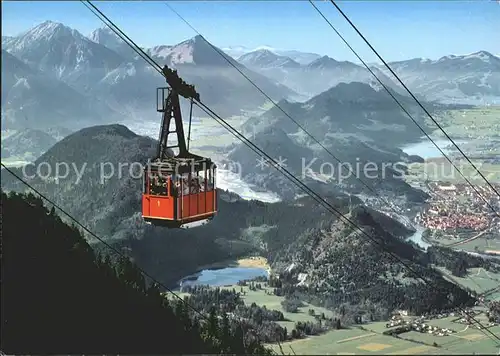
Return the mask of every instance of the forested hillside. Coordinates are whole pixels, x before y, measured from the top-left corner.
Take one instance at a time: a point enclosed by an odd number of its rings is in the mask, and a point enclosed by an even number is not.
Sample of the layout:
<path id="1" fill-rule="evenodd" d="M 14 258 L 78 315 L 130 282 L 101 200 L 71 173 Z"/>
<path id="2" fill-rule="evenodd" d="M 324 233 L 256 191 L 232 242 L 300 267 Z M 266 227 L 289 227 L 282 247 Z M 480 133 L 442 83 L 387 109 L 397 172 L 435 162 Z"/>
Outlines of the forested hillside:
<path id="1" fill-rule="evenodd" d="M 194 323 L 189 320 L 187 306 L 181 302 L 174 303 L 161 296 L 159 288 L 145 280 L 136 266 L 126 258 L 113 259 L 97 255 L 87 243 L 77 228 L 64 224 L 56 214 L 54 208 L 48 210 L 40 199 L 31 194 L 23 195 L 12 193 L 8 195 L 1 191 L 2 209 L 2 309 L 1 350 L 7 354 L 76 353 L 169 353 L 267 353 L 266 349 L 256 343 L 245 343 L 239 330 L 224 329 L 222 323 L 206 322 Z"/>
<path id="2" fill-rule="evenodd" d="M 417 315 L 427 312 L 432 312 L 474 305 L 475 299 L 471 293 L 447 281 L 430 266 L 431 259 L 441 265 L 444 258 L 437 250 L 427 253 L 389 233 L 385 227 L 375 220 L 370 211 L 359 205 L 348 216 L 366 235 L 346 222 L 340 221 L 322 229 L 315 229 L 304 233 L 287 246 L 283 246 L 277 253 L 274 268 L 280 278 L 271 282 L 276 294 L 307 301 L 315 305 L 322 306 L 344 314 L 349 310 L 351 320 L 342 320 L 353 322 L 358 315 L 366 315 L 372 320 L 384 320 L 394 309 L 404 309 Z M 407 268 L 400 261 L 427 280 L 427 285 Z M 447 259 L 454 264 L 458 257 L 451 252 Z M 387 251 L 399 258 L 394 259 Z M 379 244 L 371 242 L 370 237 Z"/>

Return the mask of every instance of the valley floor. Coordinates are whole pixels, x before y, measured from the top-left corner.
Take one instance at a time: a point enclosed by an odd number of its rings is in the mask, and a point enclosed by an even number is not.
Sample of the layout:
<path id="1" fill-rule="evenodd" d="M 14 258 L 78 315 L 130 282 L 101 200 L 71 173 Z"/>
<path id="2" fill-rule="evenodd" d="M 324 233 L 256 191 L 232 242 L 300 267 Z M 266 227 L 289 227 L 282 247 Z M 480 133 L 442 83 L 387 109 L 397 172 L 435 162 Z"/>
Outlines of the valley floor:
<path id="1" fill-rule="evenodd" d="M 470 354 L 475 353 L 496 355 L 499 347 L 479 330 L 460 321 L 460 316 L 454 315 L 437 319 L 425 320 L 428 325 L 449 329 L 455 332 L 447 336 L 440 336 L 412 331 L 399 334 L 397 338 L 392 336 L 384 335 L 383 332 L 389 330 L 386 326 L 387 321 L 369 323 L 353 326 L 347 329 L 331 330 L 321 335 L 309 337 L 279 344 L 268 344 L 278 354 L 294 355 L 309 354 L 333 355 L 390 354 L 398 355 L 411 354 Z M 222 288 L 244 290 L 243 300 L 247 306 L 255 303 L 268 309 L 281 311 L 289 321 L 277 322 L 282 326 L 292 331 L 296 322 L 315 322 L 314 318 L 309 312 L 310 308 L 317 314 L 323 313 L 328 317 L 334 316 L 329 310 L 307 304 L 299 309 L 297 313 L 289 313 L 282 308 L 281 303 L 285 298 L 266 293 L 272 290 L 264 282 L 262 290 L 251 290 L 247 287 L 233 286 L 226 286 Z M 482 308 L 476 308 L 477 318 L 483 325 L 489 325 Z M 500 325 L 489 327 L 490 331 L 496 334 L 500 333 Z M 181 297 L 189 294 L 180 292 Z M 403 319 L 412 320 L 410 316 Z"/>

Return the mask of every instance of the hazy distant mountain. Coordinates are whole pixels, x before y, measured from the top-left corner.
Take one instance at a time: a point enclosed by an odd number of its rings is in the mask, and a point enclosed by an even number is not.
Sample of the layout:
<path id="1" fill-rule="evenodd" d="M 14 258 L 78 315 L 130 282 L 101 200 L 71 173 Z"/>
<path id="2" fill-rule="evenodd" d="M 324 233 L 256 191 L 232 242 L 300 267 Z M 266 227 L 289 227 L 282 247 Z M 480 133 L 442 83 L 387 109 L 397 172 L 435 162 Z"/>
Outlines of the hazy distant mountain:
<path id="1" fill-rule="evenodd" d="M 196 86 L 203 102 L 210 106 L 221 115 L 231 115 L 240 113 L 241 108 L 255 109 L 265 103 L 266 99 L 232 67 L 231 63 L 243 71 L 274 99 L 278 100 L 294 94 L 290 89 L 274 82 L 266 77 L 249 70 L 229 56 L 224 58 L 205 42 L 201 36 L 198 36 L 175 45 L 161 45 L 144 50 L 159 64 L 176 68 L 185 81 Z M 113 106 L 125 105 L 142 109 L 149 115 L 153 115 L 156 97 L 151 90 L 166 84 L 163 78 L 141 59 L 135 56 L 135 60 L 124 64 L 107 74 L 98 84 L 97 89 L 100 94 L 113 102 Z M 110 43 L 111 48 L 119 48 L 119 39 L 112 33 L 96 30 L 92 37 L 104 44 Z M 120 49 L 122 54 L 125 50 Z"/>
<path id="2" fill-rule="evenodd" d="M 336 136 L 354 136 L 363 140 L 373 142 L 384 140 L 389 134 L 396 133 L 387 144 L 388 147 L 395 147 L 409 141 L 417 139 L 422 135 L 415 125 L 399 108 L 385 91 L 373 87 L 364 83 L 354 82 L 352 83 L 342 83 L 312 98 L 304 103 L 291 103 L 284 101 L 280 102 L 280 107 L 309 131 L 312 135 L 321 140 Z M 248 131 L 257 132 L 271 126 L 277 126 L 283 129 L 289 134 L 297 132 L 298 128 L 282 111 L 275 107 L 261 115 L 251 118 L 242 126 Z M 396 97 L 410 112 L 414 112 L 414 117 L 420 124 L 424 126 L 424 119 L 413 99 L 394 93 Z M 446 107 L 435 104 L 426 103 L 430 111 L 439 110 Z"/>
<path id="3" fill-rule="evenodd" d="M 500 103 L 500 58 L 485 51 L 481 51 L 470 55 L 458 56 L 450 55 L 437 60 L 415 59 L 390 63 L 390 65 L 415 94 L 429 100 L 435 100 L 445 103 L 484 104 Z M 297 92 L 310 97 L 318 94 L 340 83 L 360 82 L 369 84 L 375 87 L 380 87 L 373 75 L 362 66 L 346 61 L 338 61 L 327 56 L 318 57 L 309 63 L 296 66 L 300 61 L 282 51 L 262 49 L 246 53 L 238 59 L 250 68 L 263 74 L 283 84 Z M 382 65 L 370 65 L 370 67 L 384 84 L 399 93 L 406 95 L 404 91 L 388 71 Z"/>
<path id="4" fill-rule="evenodd" d="M 363 67 L 347 61 L 338 61 L 327 56 L 318 57 L 308 64 L 301 64 L 289 57 L 277 54 L 269 50 L 259 50 L 242 55 L 238 60 L 250 68 L 263 74 L 291 88 L 295 91 L 309 97 L 316 95 L 340 83 L 360 82 L 369 84 L 375 87 L 380 87 L 371 73 Z M 384 84 L 396 91 L 401 92 L 393 82 L 377 69 L 373 68 L 376 72 L 377 76 L 382 80 Z"/>
<path id="5" fill-rule="evenodd" d="M 233 57 L 234 58 L 238 58 L 244 55 L 252 52 L 263 51 L 269 51 L 279 56 L 283 56 L 288 57 L 294 61 L 303 65 L 308 64 L 317 59 L 321 57 L 321 55 L 314 53 L 305 52 L 294 50 L 287 50 L 277 49 L 267 46 L 261 46 L 252 49 L 244 46 L 231 46 L 223 48 L 224 52 Z"/>
<path id="6" fill-rule="evenodd" d="M 444 102 L 455 102 L 476 104 L 495 103 L 500 103 L 500 58 L 484 50 L 473 54 L 459 56 L 451 55 L 443 57 L 437 60 L 419 59 L 421 58 L 389 63 L 404 83 L 413 91 L 424 96 L 429 100 L 438 100 Z M 384 67 L 380 67 L 381 70 L 387 72 Z"/>
<path id="7" fill-rule="evenodd" d="M 303 52 L 294 50 L 276 50 L 275 53 L 282 56 L 286 56 L 303 65 L 306 65 L 321 57 L 321 55 L 314 53 Z"/>
<path id="8" fill-rule="evenodd" d="M 31 67 L 2 49 L 2 129 L 37 128 L 45 128 L 51 126 L 81 127 L 87 124 L 106 121 L 114 116 L 108 107 L 78 92 L 59 80 Z"/>
<path id="9" fill-rule="evenodd" d="M 242 67 L 237 61 L 219 49 L 225 56 L 226 60 L 204 40 L 202 36 L 198 35 L 192 38 L 171 46 L 156 46 L 148 50 L 152 57 L 161 61 L 170 66 L 185 65 L 191 65 L 213 67 L 228 67 L 228 60 L 233 64 L 237 66 Z"/>
<path id="10" fill-rule="evenodd" d="M 256 67 L 260 69 L 267 68 L 300 68 L 300 64 L 288 57 L 278 55 L 268 50 L 263 49 L 245 54 L 238 58 L 238 61 L 250 67 Z"/>

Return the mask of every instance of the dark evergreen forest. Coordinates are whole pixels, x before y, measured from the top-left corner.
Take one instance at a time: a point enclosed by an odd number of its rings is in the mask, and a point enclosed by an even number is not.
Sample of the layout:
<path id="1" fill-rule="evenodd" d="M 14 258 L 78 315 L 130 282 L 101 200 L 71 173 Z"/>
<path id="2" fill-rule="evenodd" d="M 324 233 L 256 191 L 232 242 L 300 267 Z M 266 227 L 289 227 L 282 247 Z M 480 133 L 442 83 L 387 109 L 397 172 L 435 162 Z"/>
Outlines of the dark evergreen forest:
<path id="1" fill-rule="evenodd" d="M 97 255 L 87 243 L 77 228 L 63 223 L 54 210 L 44 207 L 42 200 L 31 194 L 25 195 L 2 192 L 2 309 L 1 350 L 8 354 L 93 354 L 114 353 L 131 354 L 160 353 L 164 354 L 183 353 L 212 353 L 267 354 L 271 353 L 257 342 L 246 343 L 242 334 L 235 330 L 225 328 L 220 318 L 206 317 L 199 323 L 193 323 L 188 315 L 187 307 L 183 302 L 169 303 L 160 293 L 159 287 L 146 281 L 137 267 L 129 259 Z"/>

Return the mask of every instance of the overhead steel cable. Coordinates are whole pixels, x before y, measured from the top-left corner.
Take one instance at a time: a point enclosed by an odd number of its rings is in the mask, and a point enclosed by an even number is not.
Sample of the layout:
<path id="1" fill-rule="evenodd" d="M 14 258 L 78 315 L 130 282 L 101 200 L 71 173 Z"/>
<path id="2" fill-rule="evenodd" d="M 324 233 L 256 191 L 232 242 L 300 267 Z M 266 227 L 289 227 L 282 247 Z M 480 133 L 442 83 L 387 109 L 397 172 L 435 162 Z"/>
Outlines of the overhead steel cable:
<path id="1" fill-rule="evenodd" d="M 47 197 L 18 175 L 9 168 L 1 161 L 1 166 L 8 172 L 34 192 L 43 199 L 60 211 L 76 224 L 93 237 L 95 238 L 105 246 L 118 255 L 123 258 L 129 258 L 123 254 L 123 253 L 113 246 L 108 243 L 102 238 L 93 232 L 74 217 L 64 209 Z M 137 267 L 141 273 L 152 281 L 159 286 L 163 287 L 167 291 L 175 297 L 186 304 L 189 307 L 196 313 L 203 317 L 204 319 L 208 320 L 208 317 L 201 312 L 184 301 L 184 299 L 179 296 L 173 291 L 165 285 L 152 276 L 146 271 L 139 266 Z"/>
<path id="2" fill-rule="evenodd" d="M 203 36 L 190 22 L 171 6 L 167 1 L 163 3 L 180 19 L 197 34 L 217 53 L 229 64 L 234 68 L 261 93 L 277 108 L 289 119 L 293 122 L 305 133 L 333 158 L 338 162 L 341 163 L 341 167 L 346 168 L 352 174 L 367 188 L 383 201 L 398 217 L 401 216 L 401 212 L 395 210 L 392 203 L 389 202 L 374 189 L 357 176 L 353 170 L 349 167 L 345 167 L 342 163 L 344 163 L 339 159 L 317 139 L 311 134 L 299 123 L 293 118 L 277 103 L 256 84 L 237 66 L 228 58 L 226 54 L 214 45 Z M 469 275 L 468 277 L 472 283 L 477 284 Z"/>
<path id="3" fill-rule="evenodd" d="M 381 243 L 367 233 L 351 220 L 347 218 L 333 206 L 297 178 L 285 168 L 280 166 L 277 162 L 249 140 L 243 135 L 207 106 L 198 100 L 194 103 L 213 118 L 218 120 L 235 135 L 244 143 L 248 146 L 253 148 L 252 151 L 261 153 L 261 157 L 266 157 L 269 162 L 273 162 L 273 167 L 284 175 L 293 182 L 307 194 L 333 214 L 337 216 L 351 225 L 378 246 L 405 267 L 420 280 L 426 284 L 435 287 L 440 284 L 430 282 L 420 275 L 398 256 L 391 251 L 384 249 L 385 241 Z M 160 67 L 148 54 L 144 53 L 137 44 L 127 37 L 128 41 L 121 36 L 118 36 L 135 51 L 139 50 L 155 64 Z M 479 325 L 481 324 L 474 316 L 470 316 L 465 309 L 458 307 L 467 315 Z M 96 16 L 108 26 L 118 27 L 112 21 L 106 18 L 111 23 L 109 24 L 100 17 Z M 498 337 L 490 331 L 485 329 L 494 337 L 500 341 Z M 453 302 L 447 293 L 446 297 L 449 301 Z M 85 0 L 89 3 L 91 1 Z"/>
<path id="4" fill-rule="evenodd" d="M 337 210 L 320 196 L 308 187 L 284 168 L 279 166 L 277 162 L 250 141 L 245 136 L 241 134 L 228 123 L 204 104 L 199 101 L 194 103 L 198 106 L 213 118 L 218 120 L 226 125 L 224 127 L 231 129 L 229 130 L 248 146 L 255 148 L 251 150 L 261 152 L 261 156 L 265 156 L 269 161 L 274 163 L 274 167 L 297 185 L 311 197 L 325 207 L 332 213 L 348 221 L 352 225 L 365 235 L 373 242 L 380 246 L 379 242 L 374 239 L 358 226 L 350 220 L 346 218 L 342 213 Z M 388 253 L 397 260 L 418 278 L 428 285 L 433 283 L 428 281 L 416 272 L 396 255 L 390 251 L 388 251 L 382 247 L 382 250 Z M 120 35 L 119 37 L 134 50 L 136 51 L 141 48 L 131 40 L 129 39 L 130 43 Z M 109 18 L 110 25 L 98 16 L 107 26 L 117 27 Z M 472 316 L 468 316 L 480 325 L 482 324 Z M 156 63 L 149 55 L 145 54 L 153 63 Z M 467 315 L 468 315 L 467 310 L 462 311 Z M 450 297 L 446 295 L 447 299 L 451 301 Z M 493 334 L 493 336 L 500 340 L 500 339 Z M 156 67 L 160 67 L 157 63 Z"/>
<path id="5" fill-rule="evenodd" d="M 101 11 L 94 5 L 90 1 L 84 0 L 79 1 L 85 6 L 97 17 L 102 21 L 121 39 L 130 47 L 142 58 L 149 64 L 160 74 L 163 76 L 162 67 L 156 63 L 153 59 L 130 39 L 119 27 L 115 26 L 111 20 Z M 134 47 L 124 39 L 125 38 L 132 43 L 134 43 Z M 103 17 L 106 21 L 102 20 Z M 106 23 L 109 22 L 110 24 Z"/>
<path id="6" fill-rule="evenodd" d="M 257 151 L 261 153 L 261 156 L 266 157 L 269 161 L 274 163 L 274 168 L 281 172 L 307 194 L 333 214 L 350 224 L 364 235 L 373 243 L 382 248 L 382 251 L 387 253 L 408 270 L 418 279 L 424 282 L 424 284 L 429 285 L 438 289 L 440 283 L 434 282 L 430 282 L 413 269 L 412 267 L 391 251 L 385 248 L 385 241 L 381 240 L 381 243 L 367 233 L 351 220 L 348 218 L 324 199 L 297 178 L 285 168 L 279 166 L 279 163 L 273 159 L 249 140 L 204 104 L 200 102 L 194 103 L 208 114 L 211 114 L 214 119 L 222 121 L 226 126 L 230 128 L 232 133 L 249 146 L 251 146 L 253 151 Z M 487 337 L 491 338 L 486 332 L 491 335 L 496 339 L 500 341 L 500 338 L 482 325 L 474 316 L 469 314 L 464 308 L 458 307 L 462 312 L 481 327 L 480 329 Z M 446 297 L 449 301 L 453 301 L 447 293 Z"/>
<path id="7" fill-rule="evenodd" d="M 496 189 L 476 167 L 473 163 L 441 126 L 433 117 L 429 112 L 420 102 L 388 64 L 380 55 L 344 12 L 340 8 L 333 0 L 330 1 L 356 32 L 370 48 L 381 61 L 384 65 L 398 81 L 408 93 L 416 102 L 420 107 L 435 124 L 446 137 L 464 157 L 481 177 L 490 187 L 496 194 L 496 195 L 500 197 L 500 193 Z"/>
<path id="8" fill-rule="evenodd" d="M 391 91 L 379 78 L 367 64 L 358 54 L 348 42 L 325 16 L 320 9 L 316 6 L 312 0 L 308 0 L 314 8 L 327 23 L 341 39 L 346 45 L 368 70 L 402 110 L 434 145 L 440 152 L 476 193 L 487 205 L 492 211 L 496 215 L 500 218 L 500 214 L 478 190 L 465 176 L 460 170 L 444 152 L 427 133 L 417 121 L 413 117 L 406 108 L 405 108 Z M 417 102 L 440 128 L 456 147 L 459 148 L 432 117 L 419 101 L 413 96 Z M 496 190 L 477 169 L 475 166 L 473 166 L 493 190 L 500 197 L 499 193 Z M 460 149 L 461 154 L 470 162 L 470 161 Z"/>
<path id="9" fill-rule="evenodd" d="M 173 12 L 188 26 L 196 33 L 217 53 L 234 68 L 252 85 L 264 96 L 289 119 L 293 122 L 310 138 L 334 159 L 341 164 L 341 167 L 346 169 L 367 188 L 385 203 L 397 216 L 401 216 L 401 212 L 395 210 L 392 203 L 389 202 L 373 188 L 367 184 L 364 180 L 357 176 L 353 169 L 344 165 L 345 162 L 343 162 L 337 157 L 322 143 L 313 135 L 309 132 L 296 120 L 289 114 L 265 92 L 247 75 L 227 57 L 228 56 L 209 41 L 192 25 L 168 3 L 164 2 L 165 5 Z"/>

